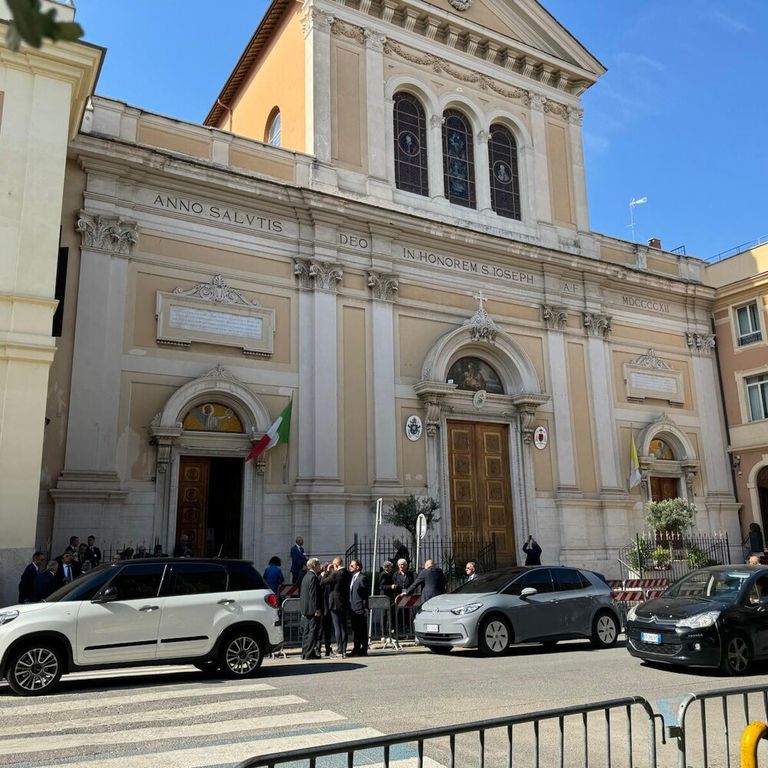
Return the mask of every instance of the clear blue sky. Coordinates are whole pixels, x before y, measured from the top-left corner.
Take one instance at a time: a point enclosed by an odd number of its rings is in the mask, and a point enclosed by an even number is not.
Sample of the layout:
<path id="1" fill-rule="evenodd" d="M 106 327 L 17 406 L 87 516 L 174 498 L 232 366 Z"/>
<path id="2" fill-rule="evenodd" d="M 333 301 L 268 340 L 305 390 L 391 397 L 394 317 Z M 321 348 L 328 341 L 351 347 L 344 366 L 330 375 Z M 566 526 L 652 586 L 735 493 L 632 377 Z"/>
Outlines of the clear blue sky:
<path id="1" fill-rule="evenodd" d="M 660 237 L 666 249 L 685 244 L 688 254 L 704 257 L 768 235 L 768 102 L 766 94 L 768 67 L 768 0 L 544 0 L 544 6 L 608 68 L 608 73 L 584 95 L 584 129 L 591 223 L 595 231 L 630 239 L 628 201 L 647 195 L 648 204 L 636 207 L 637 240 Z M 74 0 L 87 40 L 109 49 L 96 92 L 162 114 L 196 122 L 203 120 L 267 7 L 267 0 L 220 0 L 219 4 L 194 0 Z"/>

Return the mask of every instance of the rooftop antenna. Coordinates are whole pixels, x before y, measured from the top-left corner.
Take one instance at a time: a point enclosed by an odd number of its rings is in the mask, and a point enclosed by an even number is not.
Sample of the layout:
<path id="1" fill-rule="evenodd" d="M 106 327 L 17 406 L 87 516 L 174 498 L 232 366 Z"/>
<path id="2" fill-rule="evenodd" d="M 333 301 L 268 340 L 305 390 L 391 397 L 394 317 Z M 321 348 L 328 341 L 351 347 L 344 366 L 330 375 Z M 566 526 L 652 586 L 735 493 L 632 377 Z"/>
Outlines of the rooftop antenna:
<path id="1" fill-rule="evenodd" d="M 629 203 L 630 221 L 629 228 L 631 229 L 632 239 L 633 242 L 636 242 L 636 238 L 634 214 L 634 210 L 635 206 L 644 204 L 648 202 L 647 196 L 645 196 L 637 199 L 633 198 Z"/>

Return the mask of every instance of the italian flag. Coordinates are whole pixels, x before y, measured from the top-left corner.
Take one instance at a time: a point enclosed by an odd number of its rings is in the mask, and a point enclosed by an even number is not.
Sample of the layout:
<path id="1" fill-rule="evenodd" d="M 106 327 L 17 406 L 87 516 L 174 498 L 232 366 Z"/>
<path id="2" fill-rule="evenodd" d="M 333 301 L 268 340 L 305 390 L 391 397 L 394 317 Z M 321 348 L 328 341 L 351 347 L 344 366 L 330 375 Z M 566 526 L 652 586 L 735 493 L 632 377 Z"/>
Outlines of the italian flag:
<path id="1" fill-rule="evenodd" d="M 291 400 L 261 439 L 253 445 L 245 460 L 246 463 L 257 458 L 265 451 L 279 445 L 286 444 L 289 439 L 291 416 L 292 401 Z"/>

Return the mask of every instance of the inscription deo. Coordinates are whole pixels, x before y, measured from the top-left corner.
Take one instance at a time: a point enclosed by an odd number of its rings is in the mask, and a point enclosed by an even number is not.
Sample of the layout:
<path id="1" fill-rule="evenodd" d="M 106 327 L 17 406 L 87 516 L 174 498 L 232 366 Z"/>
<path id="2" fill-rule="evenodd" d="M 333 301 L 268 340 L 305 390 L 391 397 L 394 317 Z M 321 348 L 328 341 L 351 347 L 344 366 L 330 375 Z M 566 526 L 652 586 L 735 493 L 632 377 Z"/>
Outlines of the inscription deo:
<path id="1" fill-rule="evenodd" d="M 512 282 L 519 282 L 534 285 L 534 276 L 530 274 L 521 272 L 508 268 L 467 259 L 441 255 L 428 251 L 403 246 L 402 257 L 409 260 L 421 262 L 451 270 L 491 277 Z"/>
<path id="2" fill-rule="evenodd" d="M 203 203 L 199 201 L 157 194 L 152 204 L 167 210 L 182 211 L 234 224 L 245 225 L 267 231 L 278 232 L 283 232 L 283 222 L 271 218 L 220 206 Z"/>
<path id="3" fill-rule="evenodd" d="M 624 305 L 662 313 L 669 313 L 670 311 L 668 303 L 637 297 L 622 295 L 622 301 Z"/>
<path id="4" fill-rule="evenodd" d="M 369 243 L 367 238 L 345 233 L 339 233 L 339 245 L 362 249 L 368 249 Z"/>

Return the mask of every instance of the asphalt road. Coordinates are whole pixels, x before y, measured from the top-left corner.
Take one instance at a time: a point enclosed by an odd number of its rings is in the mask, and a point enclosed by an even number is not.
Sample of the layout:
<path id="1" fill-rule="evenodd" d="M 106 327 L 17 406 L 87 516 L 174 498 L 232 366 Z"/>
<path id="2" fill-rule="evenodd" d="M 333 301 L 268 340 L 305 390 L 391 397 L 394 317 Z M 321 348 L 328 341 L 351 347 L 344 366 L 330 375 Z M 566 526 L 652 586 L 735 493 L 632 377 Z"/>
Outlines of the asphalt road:
<path id="1" fill-rule="evenodd" d="M 519 647 L 503 658 L 487 659 L 467 650 L 440 657 L 418 648 L 403 652 L 375 651 L 365 659 L 302 661 L 296 656 L 266 661 L 258 680 L 226 683 L 186 667 L 84 673 L 64 679 L 57 694 L 39 699 L 14 697 L 5 685 L 0 686 L 0 765 L 111 768 L 230 766 L 251 755 L 343 740 L 484 719 L 638 694 L 650 701 L 680 699 L 684 694 L 733 686 L 736 682 L 709 672 L 649 667 L 630 657 L 622 646 L 596 652 L 585 642 L 568 642 L 547 653 L 538 646 Z M 768 667 L 762 666 L 738 683 L 768 686 Z M 486 766 L 500 763 L 501 745 L 493 743 Z M 444 746 L 431 753 L 439 765 L 448 761 Z M 665 763 L 674 764 L 675 746 L 667 747 Z M 525 766 L 533 746 L 522 739 Z"/>

